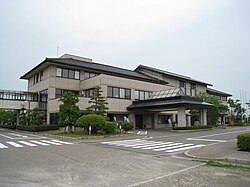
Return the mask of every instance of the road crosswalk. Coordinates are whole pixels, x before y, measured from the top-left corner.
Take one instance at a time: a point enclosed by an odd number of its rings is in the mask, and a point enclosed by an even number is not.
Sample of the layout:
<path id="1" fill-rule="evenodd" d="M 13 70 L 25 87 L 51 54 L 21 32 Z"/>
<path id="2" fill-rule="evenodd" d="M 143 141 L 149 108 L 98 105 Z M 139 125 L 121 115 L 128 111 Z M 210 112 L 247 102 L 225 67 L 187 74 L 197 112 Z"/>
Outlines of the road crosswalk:
<path id="1" fill-rule="evenodd" d="M 205 146 L 206 145 L 198 144 L 197 145 L 188 143 L 174 142 L 155 141 L 146 140 L 140 139 L 134 139 L 130 140 L 113 141 L 107 142 L 101 142 L 101 144 L 106 145 L 117 147 L 121 147 L 128 148 L 146 150 L 158 152 L 160 151 L 168 153 L 173 153 L 196 148 Z"/>
<path id="2" fill-rule="evenodd" d="M 6 149 L 12 147 L 17 148 L 21 148 L 29 146 L 30 147 L 43 146 L 58 145 L 56 146 L 65 145 L 69 145 L 73 144 L 73 143 L 61 141 L 59 140 L 28 140 L 24 141 L 8 141 L 4 143 L 0 143 L 0 149 Z"/>

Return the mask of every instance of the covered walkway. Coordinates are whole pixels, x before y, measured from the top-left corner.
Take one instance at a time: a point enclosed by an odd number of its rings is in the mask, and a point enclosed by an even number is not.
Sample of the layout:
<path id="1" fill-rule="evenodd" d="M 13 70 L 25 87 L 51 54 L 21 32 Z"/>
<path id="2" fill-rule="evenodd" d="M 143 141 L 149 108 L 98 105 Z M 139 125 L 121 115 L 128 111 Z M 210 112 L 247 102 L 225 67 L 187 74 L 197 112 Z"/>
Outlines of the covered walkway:
<path id="1" fill-rule="evenodd" d="M 199 110 L 200 114 L 200 123 L 203 127 L 207 125 L 207 109 L 208 109 L 214 106 L 208 103 L 204 102 L 200 99 L 184 95 L 180 89 L 173 89 L 175 90 L 162 91 L 152 94 L 153 96 L 146 100 L 138 101 L 134 101 L 131 105 L 127 107 L 127 110 L 130 111 L 130 121 L 136 124 L 136 128 L 148 128 L 144 125 L 140 125 L 140 123 L 149 123 L 151 120 L 151 128 L 155 128 L 160 127 L 158 122 L 162 123 L 159 119 L 159 115 L 166 114 L 172 114 L 172 118 L 170 123 L 175 122 L 178 127 L 189 126 L 191 125 L 191 120 L 189 115 L 187 115 L 189 110 L 194 109 Z M 147 118 L 151 115 L 151 119 Z M 170 94 L 164 94 L 165 93 L 172 93 Z M 162 94 L 160 96 L 160 93 L 164 93 Z"/>

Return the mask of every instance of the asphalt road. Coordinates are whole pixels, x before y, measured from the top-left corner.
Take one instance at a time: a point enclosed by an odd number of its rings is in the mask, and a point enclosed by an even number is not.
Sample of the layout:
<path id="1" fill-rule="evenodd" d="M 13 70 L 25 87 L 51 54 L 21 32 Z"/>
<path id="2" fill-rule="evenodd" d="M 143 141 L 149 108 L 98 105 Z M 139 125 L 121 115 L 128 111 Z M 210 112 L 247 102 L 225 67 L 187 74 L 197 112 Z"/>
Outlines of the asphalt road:
<path id="1" fill-rule="evenodd" d="M 101 144 L 102 141 L 94 143 L 76 142 L 70 143 L 58 141 L 50 138 L 0 129 L 0 187 L 25 186 L 224 186 L 249 186 L 249 171 L 233 170 L 204 166 L 203 163 L 193 161 L 180 157 L 183 153 L 178 151 L 174 154 L 159 155 L 151 153 L 149 149 L 147 153 L 135 151 L 131 148 L 122 149 L 112 146 Z M 233 130 L 221 129 L 212 131 L 179 134 L 157 131 L 152 131 L 148 132 L 148 137 L 142 136 L 134 137 L 138 139 L 145 138 L 146 141 L 150 140 L 157 141 L 177 141 L 185 143 L 190 141 L 186 138 L 212 135 L 204 138 L 218 139 L 220 135 L 211 136 L 214 134 L 229 132 L 233 133 L 224 134 L 226 140 L 234 138 L 238 132 L 232 132 Z M 238 131 L 243 130 L 250 131 L 250 129 L 237 128 L 233 131 Z M 212 143 L 206 141 L 204 144 Z"/>

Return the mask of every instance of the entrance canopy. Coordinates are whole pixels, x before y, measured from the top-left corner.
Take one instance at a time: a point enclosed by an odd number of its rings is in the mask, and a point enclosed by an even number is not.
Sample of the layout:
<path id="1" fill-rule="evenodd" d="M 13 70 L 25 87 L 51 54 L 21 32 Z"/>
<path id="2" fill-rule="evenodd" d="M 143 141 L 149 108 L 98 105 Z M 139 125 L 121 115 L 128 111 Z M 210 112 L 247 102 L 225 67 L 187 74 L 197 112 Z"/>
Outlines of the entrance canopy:
<path id="1" fill-rule="evenodd" d="M 185 107 L 186 110 L 195 109 L 202 109 L 200 108 L 207 109 L 213 107 L 213 105 L 209 103 L 203 102 L 202 99 L 186 96 L 173 96 L 175 97 L 170 97 L 151 99 L 138 101 L 134 101 L 131 105 L 127 107 L 127 110 L 131 111 L 134 110 L 167 110 L 171 109 L 172 110 L 176 110 L 180 107 Z"/>

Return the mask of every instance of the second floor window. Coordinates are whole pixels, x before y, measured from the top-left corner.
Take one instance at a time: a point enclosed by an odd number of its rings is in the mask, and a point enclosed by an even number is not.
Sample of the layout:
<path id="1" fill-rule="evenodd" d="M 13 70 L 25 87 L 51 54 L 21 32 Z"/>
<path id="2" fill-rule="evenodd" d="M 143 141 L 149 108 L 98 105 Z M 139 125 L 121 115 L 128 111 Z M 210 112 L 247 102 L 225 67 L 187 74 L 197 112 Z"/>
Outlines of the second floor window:
<path id="1" fill-rule="evenodd" d="M 180 87 L 185 95 L 186 95 L 186 82 L 184 81 L 179 81 L 179 89 Z"/>
<path id="2" fill-rule="evenodd" d="M 190 96 L 196 96 L 196 84 L 192 83 L 190 83 Z"/>
<path id="3" fill-rule="evenodd" d="M 61 77 L 73 79 L 78 79 L 79 81 L 80 77 L 80 71 L 67 69 L 63 68 L 61 68 L 57 67 L 56 77 L 57 75 L 57 77 Z"/>
<path id="4" fill-rule="evenodd" d="M 135 90 L 135 99 L 138 100 L 147 100 L 150 96 L 152 93 L 152 92 L 147 91 Z"/>
<path id="5" fill-rule="evenodd" d="M 124 88 L 112 87 L 108 86 L 107 95 L 107 97 L 114 98 L 129 99 L 131 99 L 131 90 L 129 89 Z"/>
<path id="6" fill-rule="evenodd" d="M 84 79 L 87 79 L 97 76 L 98 74 L 90 72 L 85 72 L 84 75 Z"/>

